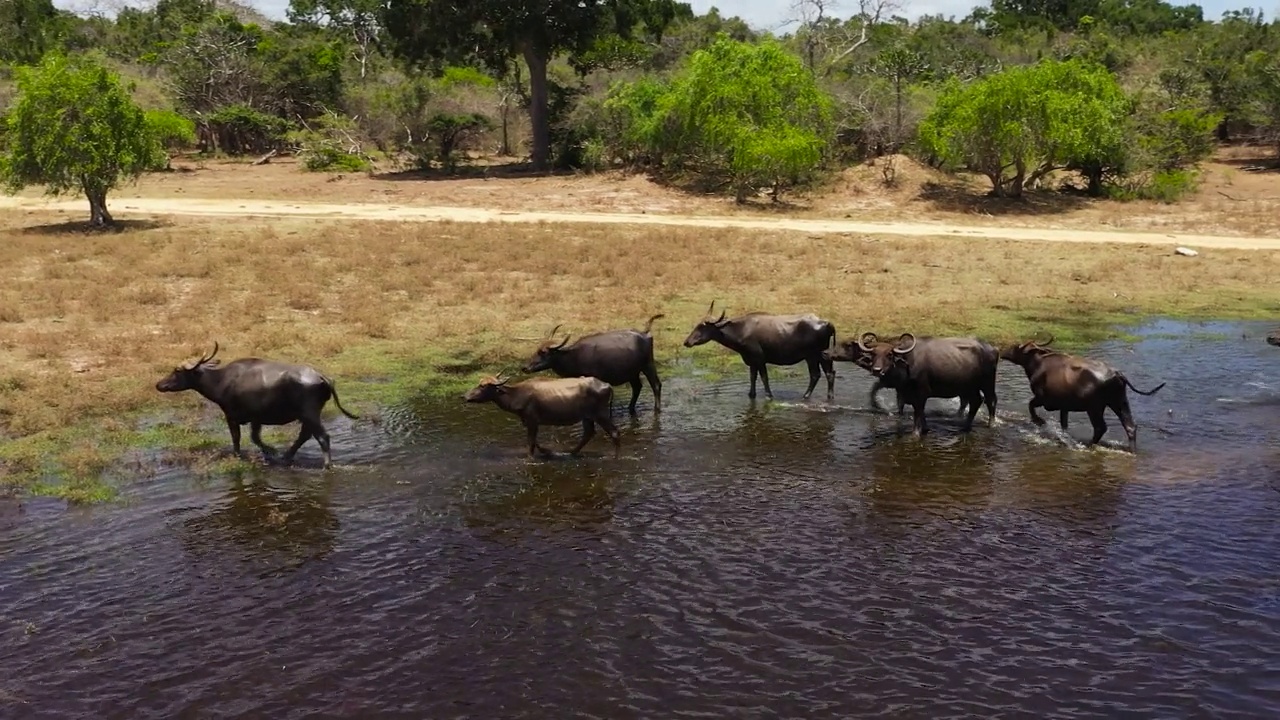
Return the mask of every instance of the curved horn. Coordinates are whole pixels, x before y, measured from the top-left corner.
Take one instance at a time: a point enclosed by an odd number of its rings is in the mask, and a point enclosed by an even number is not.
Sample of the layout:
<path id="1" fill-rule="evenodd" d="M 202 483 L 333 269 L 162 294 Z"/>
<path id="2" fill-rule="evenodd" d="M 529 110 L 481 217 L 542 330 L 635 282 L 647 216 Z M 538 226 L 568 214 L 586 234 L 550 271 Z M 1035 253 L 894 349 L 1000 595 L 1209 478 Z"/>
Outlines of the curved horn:
<path id="1" fill-rule="evenodd" d="M 866 332 L 861 336 L 857 342 L 860 349 L 869 353 L 873 351 L 869 344 L 877 342 L 878 339 L 874 332 Z"/>
<path id="2" fill-rule="evenodd" d="M 494 379 L 495 380 L 494 384 L 498 386 L 505 385 L 510 379 L 505 371 L 500 371 Z"/>
<path id="3" fill-rule="evenodd" d="M 1051 344 L 1054 340 L 1054 336 L 1050 333 L 1049 338 L 1049 339 L 1043 342 L 1038 344 L 1042 346 L 1047 346 Z"/>
<path id="4" fill-rule="evenodd" d="M 562 323 L 556 325 L 547 335 L 548 339 L 549 338 L 555 335 L 562 325 Z"/>
<path id="5" fill-rule="evenodd" d="M 219 348 L 218 342 L 215 340 L 213 352 L 206 356 L 202 353 L 200 358 L 193 367 L 197 367 L 213 359 L 217 355 Z"/>
<path id="6" fill-rule="evenodd" d="M 716 302 L 717 301 L 713 300 L 709 307 L 707 312 L 707 316 L 711 316 L 714 311 L 714 307 Z"/>
<path id="7" fill-rule="evenodd" d="M 910 333 L 904 333 L 899 337 L 899 342 L 906 338 L 910 338 L 911 342 L 910 346 L 906 348 L 895 347 L 893 351 L 899 354 L 906 354 L 912 351 L 916 344 L 916 339 L 914 335 Z"/>
<path id="8" fill-rule="evenodd" d="M 564 339 L 560 344 L 550 348 L 550 349 L 554 350 L 558 350 L 563 348 L 569 341 L 571 336 L 567 334 Z"/>
<path id="9" fill-rule="evenodd" d="M 726 313 L 723 309 L 719 317 L 715 322 L 716 325 L 720 325 L 721 323 L 725 322 L 726 317 Z"/>

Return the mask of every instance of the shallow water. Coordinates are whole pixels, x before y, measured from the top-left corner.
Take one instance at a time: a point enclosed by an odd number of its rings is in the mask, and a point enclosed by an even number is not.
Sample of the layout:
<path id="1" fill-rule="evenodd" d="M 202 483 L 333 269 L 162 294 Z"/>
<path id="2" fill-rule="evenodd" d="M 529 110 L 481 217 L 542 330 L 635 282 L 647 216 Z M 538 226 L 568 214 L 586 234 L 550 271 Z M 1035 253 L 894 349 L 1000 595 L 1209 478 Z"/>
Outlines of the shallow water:
<path id="1" fill-rule="evenodd" d="M 910 420 L 868 410 L 866 373 L 840 364 L 836 402 L 801 402 L 802 372 L 772 372 L 776 402 L 747 400 L 745 370 L 731 382 L 667 381 L 664 412 L 655 418 L 646 387 L 638 422 L 624 422 L 620 460 L 600 434 L 581 459 L 525 460 L 521 426 L 495 408 L 438 403 L 387 411 L 381 425 L 333 420 L 335 472 L 319 473 L 314 443 L 302 452 L 303 468 L 266 468 L 237 480 L 197 481 L 176 471 L 138 482 L 120 505 L 69 510 L 50 500 L 0 505 L 0 717 L 606 717 L 1276 717 L 1280 709 L 1280 349 L 1265 345 L 1263 325 L 1156 323 L 1141 342 L 1108 344 L 1091 353 L 1117 362 L 1140 389 L 1169 382 L 1155 398 L 1130 395 L 1140 430 L 1138 455 L 1122 452 L 1123 430 L 1109 415 L 1108 448 L 1084 449 L 1026 417 L 1026 380 L 1017 367 L 1001 365 L 999 423 L 961 434 L 952 401 L 931 401 L 931 432 L 919 443 L 909 436 Z M 570 448 L 577 431 L 550 432 L 544 445 Z M 1088 420 L 1072 416 L 1072 436 L 1088 439 Z"/>

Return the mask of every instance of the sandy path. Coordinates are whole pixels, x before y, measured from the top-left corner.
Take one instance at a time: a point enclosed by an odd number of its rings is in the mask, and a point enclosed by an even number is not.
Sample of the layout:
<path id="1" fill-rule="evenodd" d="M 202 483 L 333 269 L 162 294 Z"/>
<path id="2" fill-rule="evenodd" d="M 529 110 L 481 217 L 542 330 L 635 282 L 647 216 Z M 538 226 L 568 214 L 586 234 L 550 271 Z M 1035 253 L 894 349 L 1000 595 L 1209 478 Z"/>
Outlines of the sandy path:
<path id="1" fill-rule="evenodd" d="M 110 201 L 110 209 L 117 218 L 140 215 L 230 216 L 237 217 L 285 217 L 422 222 L 531 222 L 669 225 L 673 226 L 783 230 L 818 233 L 854 233 L 876 235 L 936 236 L 1063 242 L 1183 245 L 1195 248 L 1221 248 L 1255 250 L 1280 250 L 1280 238 L 1107 231 L 1095 231 L 1037 228 L 960 226 L 937 223 L 902 223 L 780 218 L 752 218 L 633 213 L 547 212 L 507 211 L 471 207 L 407 206 L 362 203 L 337 204 L 273 201 L 139 198 Z M 88 213 L 84 200 L 51 201 L 41 198 L 0 197 L 0 209 L 55 210 Z"/>

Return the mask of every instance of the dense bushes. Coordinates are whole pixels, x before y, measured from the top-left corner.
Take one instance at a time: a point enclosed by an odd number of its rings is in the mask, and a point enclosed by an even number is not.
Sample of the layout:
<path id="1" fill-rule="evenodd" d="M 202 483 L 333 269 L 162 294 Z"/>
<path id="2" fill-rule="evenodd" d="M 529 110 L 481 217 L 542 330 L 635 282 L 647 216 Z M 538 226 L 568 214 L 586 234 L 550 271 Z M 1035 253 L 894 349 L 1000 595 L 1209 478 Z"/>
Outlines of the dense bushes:
<path id="1" fill-rule="evenodd" d="M 1221 140 L 1257 140 L 1280 150 L 1280 26 L 1250 11 L 1229 12 L 1218 22 L 1205 22 L 1199 9 L 1150 2 L 1091 2 L 1063 10 L 1001 1 L 957 21 L 929 16 L 909 23 L 883 13 L 884 4 L 862 3 L 852 18 L 831 17 L 831 3 L 797 0 L 801 22 L 792 34 L 775 38 L 713 11 L 701 16 L 670 0 L 633 0 L 582 10 L 571 3 L 529 15 L 524 4 L 495 0 L 463 6 L 431 0 L 291 0 L 290 23 L 274 23 L 229 0 L 160 0 L 150 9 L 125 8 L 114 18 L 78 18 L 42 0 L 23 0 L 0 12 L 0 37 L 13 40 L 0 51 L 0 106 L 11 92 L 5 81 L 8 63 L 35 62 L 50 50 L 100 49 L 113 67 L 139 80 L 133 97 L 149 110 L 148 131 L 166 150 L 154 163 L 193 145 L 201 152 L 254 156 L 275 150 L 296 151 L 308 169 L 358 171 L 379 164 L 456 172 L 477 153 L 532 156 L 536 163 L 591 171 L 620 166 L 744 199 L 765 188 L 777 197 L 842 164 L 899 152 L 910 152 L 936 167 L 982 173 L 996 195 L 1017 196 L 1052 179 L 1081 184 L 1094 196 L 1170 198 L 1194 186 L 1196 167 Z M 413 21 L 389 33 L 389 18 Z"/>

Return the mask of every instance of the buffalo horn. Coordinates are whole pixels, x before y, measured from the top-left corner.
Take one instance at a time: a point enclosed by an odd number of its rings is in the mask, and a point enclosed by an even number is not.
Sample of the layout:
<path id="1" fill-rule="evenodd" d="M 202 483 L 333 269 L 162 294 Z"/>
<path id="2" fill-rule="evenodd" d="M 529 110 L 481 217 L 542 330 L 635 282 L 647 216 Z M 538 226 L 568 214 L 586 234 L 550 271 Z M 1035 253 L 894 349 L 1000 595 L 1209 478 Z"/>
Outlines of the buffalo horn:
<path id="1" fill-rule="evenodd" d="M 1050 333 L 1048 340 L 1045 341 L 1041 343 L 1038 343 L 1042 346 L 1047 346 L 1051 344 L 1054 340 L 1054 336 Z"/>
<path id="2" fill-rule="evenodd" d="M 874 332 L 866 332 L 859 338 L 858 343 L 859 348 L 865 352 L 872 352 L 872 349 L 869 345 L 869 343 L 875 343 L 878 339 Z"/>
<path id="3" fill-rule="evenodd" d="M 566 335 L 563 341 L 558 345 L 551 348 L 553 350 L 558 350 L 562 348 L 569 342 L 571 335 Z"/>
<path id="4" fill-rule="evenodd" d="M 563 324 L 558 324 L 548 333 L 547 338 L 552 338 Z"/>
<path id="5" fill-rule="evenodd" d="M 909 337 L 911 341 L 910 347 L 904 348 L 895 347 L 893 352 L 900 354 L 906 354 L 910 352 L 914 349 L 916 343 L 916 339 L 914 335 L 910 333 L 904 333 L 899 337 L 899 342 Z"/>

